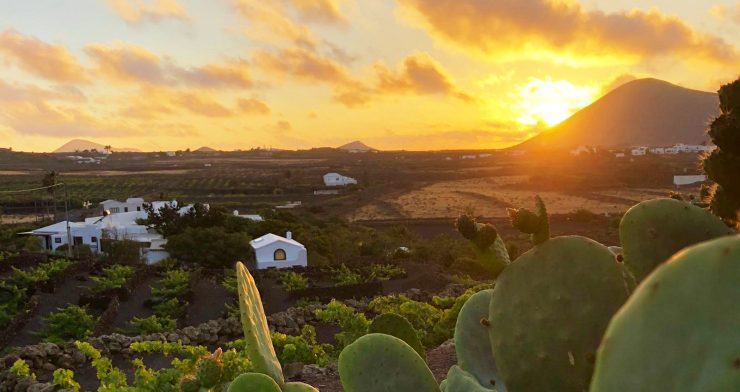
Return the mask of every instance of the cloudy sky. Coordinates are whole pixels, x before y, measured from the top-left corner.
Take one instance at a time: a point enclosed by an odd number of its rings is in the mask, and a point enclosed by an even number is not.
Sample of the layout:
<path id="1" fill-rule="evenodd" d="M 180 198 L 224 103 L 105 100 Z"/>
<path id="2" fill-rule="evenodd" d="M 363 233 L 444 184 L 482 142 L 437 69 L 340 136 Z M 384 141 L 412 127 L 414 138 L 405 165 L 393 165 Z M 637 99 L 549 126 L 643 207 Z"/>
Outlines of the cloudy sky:
<path id="1" fill-rule="evenodd" d="M 0 0 L 0 146 L 29 151 L 49 151 L 75 137 L 115 146 L 157 150 L 195 148 L 205 145 L 222 149 L 247 149 L 252 147 L 299 148 L 334 146 L 358 139 L 380 149 L 496 148 L 513 144 L 561 120 L 621 83 L 637 78 L 656 77 L 690 88 L 712 91 L 740 74 L 740 1 L 669 0 L 137 0 Z"/>

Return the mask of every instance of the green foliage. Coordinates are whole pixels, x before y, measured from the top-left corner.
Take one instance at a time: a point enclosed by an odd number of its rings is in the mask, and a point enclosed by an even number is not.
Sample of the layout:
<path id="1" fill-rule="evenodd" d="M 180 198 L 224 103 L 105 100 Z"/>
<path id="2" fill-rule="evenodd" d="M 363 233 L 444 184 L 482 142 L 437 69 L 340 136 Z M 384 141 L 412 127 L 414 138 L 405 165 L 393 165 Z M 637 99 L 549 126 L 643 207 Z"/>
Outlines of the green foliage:
<path id="1" fill-rule="evenodd" d="M 407 272 L 399 266 L 390 264 L 372 264 L 369 269 L 369 274 L 368 281 L 379 280 L 383 281 L 392 279 L 396 277 L 404 275 Z"/>
<path id="2" fill-rule="evenodd" d="M 70 261 L 63 259 L 55 259 L 38 265 L 27 270 L 23 270 L 13 267 L 12 266 L 13 273 L 12 280 L 20 287 L 31 287 L 38 283 L 44 282 L 49 280 L 57 274 L 69 268 L 73 263 Z"/>
<path id="3" fill-rule="evenodd" d="M 101 248 L 104 254 L 101 258 L 102 262 L 110 264 L 126 264 L 131 265 L 140 264 L 142 260 L 141 251 L 142 244 L 139 242 L 131 240 L 119 240 L 101 239 Z"/>
<path id="4" fill-rule="evenodd" d="M 30 370 L 30 368 L 26 361 L 22 359 L 17 359 L 13 364 L 9 370 L 10 373 L 18 377 L 34 379 L 35 381 L 36 377 Z"/>
<path id="5" fill-rule="evenodd" d="M 172 298 L 152 306 L 152 308 L 155 314 L 163 318 L 167 318 L 176 319 L 180 318 L 184 313 L 188 305 L 188 301 L 182 301 L 177 298 Z"/>
<path id="6" fill-rule="evenodd" d="M 708 178 L 716 183 L 716 185 L 707 199 L 711 211 L 725 221 L 728 225 L 736 227 L 740 225 L 740 78 L 734 82 L 721 87 L 719 91 L 721 114 L 712 121 L 708 134 L 717 148 L 709 154 L 704 157 L 703 166 Z"/>
<path id="7" fill-rule="evenodd" d="M 209 227 L 205 228 L 195 227 L 189 227 L 181 233 L 170 236 L 165 248 L 173 257 L 185 262 L 211 268 L 230 267 L 238 260 L 248 260 L 252 253 L 249 243 L 251 238 L 248 234 L 241 232 L 228 232 L 222 227 Z"/>
<path id="8" fill-rule="evenodd" d="M 100 383 L 99 392 L 123 392 L 134 391 L 128 387 L 125 373 L 119 369 L 115 367 L 110 359 L 102 356 L 101 352 L 86 342 L 75 341 L 75 346 L 86 355 L 86 357 L 90 360 L 93 367 L 96 371 L 96 376 Z"/>
<path id="9" fill-rule="evenodd" d="M 143 335 L 155 333 L 168 332 L 175 330 L 177 326 L 176 320 L 167 316 L 152 315 L 145 318 L 134 317 L 129 323 L 127 330 L 128 332 L 134 335 Z"/>
<path id="10" fill-rule="evenodd" d="M 304 289 L 308 287 L 308 279 L 303 274 L 292 271 L 285 271 L 280 274 L 279 282 L 283 289 L 289 291 L 301 289 Z"/>
<path id="11" fill-rule="evenodd" d="M 333 300 L 327 305 L 325 309 L 320 309 L 316 311 L 316 315 L 319 320 L 326 322 L 334 323 L 340 325 L 341 331 L 335 335 L 338 350 L 342 349 L 367 333 L 370 322 L 367 319 L 364 314 L 358 312 L 353 308 L 348 306 L 337 300 Z"/>
<path id="12" fill-rule="evenodd" d="M 168 205 L 163 206 L 156 212 L 150 204 L 145 205 L 144 208 L 148 215 L 146 223 L 154 228 L 166 237 L 184 233 L 188 228 L 210 228 L 224 225 L 226 218 L 225 210 L 217 207 L 209 207 L 200 203 L 195 203 L 187 213 L 183 214 L 180 213 L 180 207 Z"/>
<path id="13" fill-rule="evenodd" d="M 163 276 L 159 281 L 159 285 L 162 287 L 152 287 L 152 296 L 163 298 L 173 298 L 181 295 L 188 291 L 191 277 L 191 272 L 183 269 L 177 269 L 164 272 Z"/>
<path id="14" fill-rule="evenodd" d="M 340 266 L 332 270 L 332 279 L 338 286 L 358 284 L 364 282 L 362 275 L 352 270 L 344 264 L 341 264 Z"/>
<path id="15" fill-rule="evenodd" d="M 91 334 L 96 322 L 95 318 L 87 313 L 86 309 L 75 305 L 69 305 L 64 308 L 58 308 L 57 311 L 49 313 L 43 320 L 43 326 L 38 335 L 48 342 L 60 344 L 70 340 L 77 340 L 86 338 Z"/>
<path id="16" fill-rule="evenodd" d="M 417 332 L 418 337 L 426 347 L 431 347 L 440 339 L 436 337 L 435 331 L 435 327 L 442 319 L 444 312 L 430 304 L 423 302 L 414 301 L 402 295 L 391 295 L 389 296 L 377 297 L 369 303 L 368 308 L 372 311 L 378 314 L 393 313 L 400 315 L 407 319 Z M 451 337 L 451 330 L 449 334 Z"/>
<path id="17" fill-rule="evenodd" d="M 319 344 L 316 340 L 316 333 L 314 327 L 310 325 L 304 325 L 299 336 L 289 335 L 277 332 L 271 332 L 271 338 L 278 358 L 281 364 L 284 365 L 297 362 L 305 364 L 316 364 L 320 366 L 325 366 L 329 362 L 332 346 L 327 344 Z M 228 347 L 236 349 L 241 351 L 245 349 L 245 341 L 240 339 L 229 343 Z"/>
<path id="18" fill-rule="evenodd" d="M 100 293 L 109 290 L 122 288 L 133 275 L 135 270 L 132 266 L 116 264 L 103 269 L 103 276 L 94 276 L 90 278 L 95 284 L 90 289 L 91 292 L 96 293 Z"/>
<path id="19" fill-rule="evenodd" d="M 26 298 L 26 288 L 20 288 L 10 283 L 4 281 L 0 281 L 0 329 L 7 327 L 12 321 L 25 302 Z"/>
<path id="20" fill-rule="evenodd" d="M 237 279 L 233 269 L 232 268 L 228 268 L 224 270 L 224 279 L 222 285 L 229 293 L 233 294 L 237 294 Z"/>
<path id="21" fill-rule="evenodd" d="M 70 390 L 76 392 L 80 390 L 80 384 L 74 380 L 74 372 L 71 370 L 61 368 L 57 368 L 53 373 L 52 384 L 62 389 Z"/>

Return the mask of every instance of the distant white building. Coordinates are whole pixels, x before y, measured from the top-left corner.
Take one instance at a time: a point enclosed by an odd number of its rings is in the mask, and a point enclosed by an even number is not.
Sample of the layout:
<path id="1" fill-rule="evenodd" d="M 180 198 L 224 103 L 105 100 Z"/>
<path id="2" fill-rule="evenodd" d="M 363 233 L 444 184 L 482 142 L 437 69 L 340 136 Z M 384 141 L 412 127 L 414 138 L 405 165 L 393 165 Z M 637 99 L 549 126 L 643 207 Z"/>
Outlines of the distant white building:
<path id="1" fill-rule="evenodd" d="M 307 250 L 302 244 L 292 239 L 292 232 L 287 232 L 285 238 L 271 233 L 250 241 L 250 245 L 255 251 L 257 269 L 264 269 L 272 267 L 277 268 L 287 268 L 297 266 L 307 266 Z"/>
<path id="2" fill-rule="evenodd" d="M 176 156 L 176 152 L 174 151 L 168 151 L 165 153 L 167 157 L 174 157 Z"/>
<path id="3" fill-rule="evenodd" d="M 647 147 L 636 147 L 631 149 L 631 155 L 634 156 L 643 156 L 647 154 Z"/>
<path id="4" fill-rule="evenodd" d="M 108 211 L 113 214 L 134 211 L 143 211 L 144 199 L 139 197 L 134 197 L 132 198 L 128 198 L 123 202 L 115 200 L 109 199 L 99 203 L 104 211 Z"/>
<path id="5" fill-rule="evenodd" d="M 238 210 L 234 210 L 233 213 L 234 216 L 241 218 L 260 222 L 264 220 L 263 217 L 257 214 L 240 214 Z"/>
<path id="6" fill-rule="evenodd" d="M 706 181 L 706 175 L 674 175 L 673 184 L 676 186 L 688 185 L 701 182 Z"/>
<path id="7" fill-rule="evenodd" d="M 326 186 L 344 186 L 352 184 L 357 184 L 357 180 L 353 178 L 341 175 L 337 173 L 328 173 L 323 176 L 323 179 Z"/>
<path id="8" fill-rule="evenodd" d="M 615 157 L 618 158 L 623 158 L 625 157 L 625 153 L 621 152 L 617 152 L 616 154 L 615 152 Z"/>
<path id="9" fill-rule="evenodd" d="M 462 159 L 464 160 L 469 159 L 475 159 L 478 157 L 475 155 L 462 155 L 461 158 Z"/>
<path id="10" fill-rule="evenodd" d="M 595 148 L 583 145 L 576 147 L 568 152 L 573 156 L 577 156 L 583 154 L 591 154 L 595 152 Z"/>

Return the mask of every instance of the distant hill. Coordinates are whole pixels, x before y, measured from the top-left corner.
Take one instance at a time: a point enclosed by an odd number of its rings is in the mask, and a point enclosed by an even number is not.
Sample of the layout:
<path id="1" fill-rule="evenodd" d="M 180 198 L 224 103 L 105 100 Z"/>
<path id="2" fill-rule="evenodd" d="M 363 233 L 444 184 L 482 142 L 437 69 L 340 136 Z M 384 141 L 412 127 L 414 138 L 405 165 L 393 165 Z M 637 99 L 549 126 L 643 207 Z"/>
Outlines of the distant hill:
<path id="1" fill-rule="evenodd" d="M 206 146 L 204 146 L 195 150 L 194 152 L 215 152 L 218 151 L 214 149 Z"/>
<path id="2" fill-rule="evenodd" d="M 105 149 L 105 145 L 99 144 L 88 140 L 80 139 L 73 139 L 60 147 L 53 151 L 53 153 L 70 153 L 78 151 L 91 150 L 103 151 Z M 140 150 L 133 148 L 121 148 L 113 147 L 111 151 L 118 152 L 140 152 Z"/>
<path id="3" fill-rule="evenodd" d="M 378 150 L 367 145 L 360 141 L 354 141 L 349 143 L 348 143 L 339 147 L 338 148 L 338 149 L 348 151 L 358 151 L 365 152 L 374 151 L 378 151 Z"/>
<path id="4" fill-rule="evenodd" d="M 714 93 L 688 89 L 655 79 L 639 79 L 625 84 L 615 89 L 561 123 L 522 143 L 514 148 L 536 149 L 541 148 L 572 148 L 582 145 L 608 147 L 626 147 L 639 145 L 650 146 L 669 146 L 677 143 L 698 144 L 709 141 L 705 133 L 709 122 L 718 114 L 718 96 Z"/>

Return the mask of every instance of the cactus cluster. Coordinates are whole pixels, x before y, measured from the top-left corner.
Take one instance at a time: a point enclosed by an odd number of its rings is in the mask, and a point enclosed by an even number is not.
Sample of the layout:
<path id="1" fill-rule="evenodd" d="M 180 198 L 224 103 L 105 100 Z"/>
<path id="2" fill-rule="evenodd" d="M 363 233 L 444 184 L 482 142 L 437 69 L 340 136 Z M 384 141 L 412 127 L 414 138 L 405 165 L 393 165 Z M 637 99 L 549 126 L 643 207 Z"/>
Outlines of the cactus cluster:
<path id="1" fill-rule="evenodd" d="M 510 211 L 513 225 L 533 238 L 534 247 L 512 262 L 496 255 L 497 242 L 505 250 L 505 245 L 493 226 L 483 225 L 463 216 L 456 223 L 462 235 L 471 241 L 482 263 L 501 262 L 496 287 L 473 294 L 459 312 L 454 335 L 458 364 L 450 368 L 446 378 L 439 386 L 424 359 L 424 351 L 413 329 L 401 315 L 389 314 L 374 319 L 368 333 L 347 346 L 339 355 L 339 372 L 343 389 L 348 392 L 470 392 L 589 391 L 596 392 L 627 391 L 719 391 L 740 390 L 740 319 L 737 312 L 740 293 L 740 236 L 724 236 L 731 233 L 722 222 L 690 203 L 671 199 L 643 202 L 627 212 L 619 228 L 623 247 L 607 247 L 583 236 L 550 237 L 544 204 L 538 197 L 536 213 L 523 209 Z M 271 343 L 258 292 L 249 273 L 240 262 L 237 266 L 241 315 L 249 352 L 256 373 L 242 374 L 229 385 L 229 392 L 295 392 L 318 391 L 303 383 L 285 383 Z M 204 364 L 197 372 L 199 380 L 212 380 L 213 366 Z M 636 279 L 642 280 L 633 295 Z"/>

